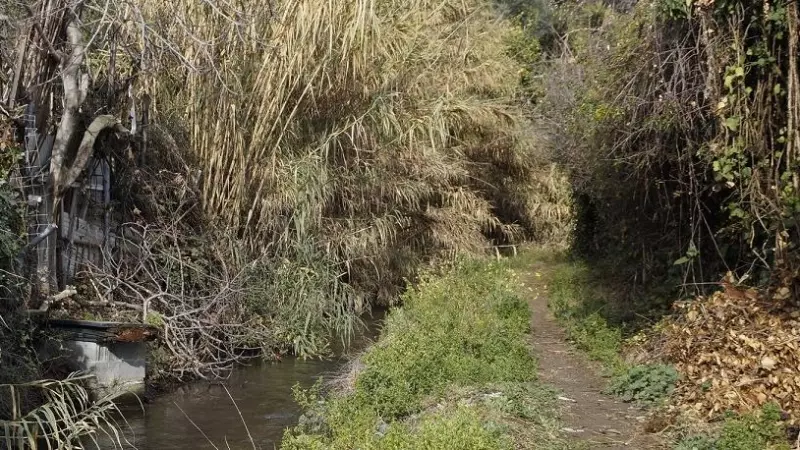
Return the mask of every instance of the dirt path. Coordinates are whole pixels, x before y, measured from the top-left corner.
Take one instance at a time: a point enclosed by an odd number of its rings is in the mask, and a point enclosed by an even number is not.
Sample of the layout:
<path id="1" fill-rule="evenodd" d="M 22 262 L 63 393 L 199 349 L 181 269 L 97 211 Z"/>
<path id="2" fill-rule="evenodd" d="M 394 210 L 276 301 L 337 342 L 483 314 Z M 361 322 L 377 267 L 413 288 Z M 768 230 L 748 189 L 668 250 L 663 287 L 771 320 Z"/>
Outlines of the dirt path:
<path id="1" fill-rule="evenodd" d="M 557 323 L 549 310 L 546 297 L 536 289 L 532 289 L 529 294 L 532 317 L 533 346 L 538 358 L 540 380 L 561 391 L 559 402 L 563 404 L 563 420 L 568 434 L 587 443 L 589 448 L 622 449 L 657 449 L 666 448 L 655 436 L 644 432 L 641 423 L 645 414 L 642 410 L 602 394 L 605 382 L 596 369 L 584 356 L 574 350 L 567 341 L 563 328 Z M 532 287 L 542 283 L 531 275 L 521 277 L 527 286 Z"/>

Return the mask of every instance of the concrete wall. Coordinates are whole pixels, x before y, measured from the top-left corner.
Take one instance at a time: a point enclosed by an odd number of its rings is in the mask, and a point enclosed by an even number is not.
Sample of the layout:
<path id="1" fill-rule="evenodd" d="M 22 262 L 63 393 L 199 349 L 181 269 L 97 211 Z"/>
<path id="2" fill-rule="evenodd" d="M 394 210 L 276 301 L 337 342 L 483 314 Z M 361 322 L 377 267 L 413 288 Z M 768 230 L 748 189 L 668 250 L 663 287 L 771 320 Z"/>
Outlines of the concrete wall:
<path id="1" fill-rule="evenodd" d="M 124 342 L 110 343 L 105 343 L 74 341 L 67 341 L 63 343 L 67 351 L 72 353 L 71 357 L 82 370 L 95 375 L 98 385 L 101 390 L 107 389 L 131 391 L 143 391 L 144 387 L 146 355 L 147 350 L 145 342 L 131 343 Z"/>
<path id="2" fill-rule="evenodd" d="M 144 394 L 145 382 L 147 346 L 145 342 L 120 342 L 104 343 L 65 339 L 61 342 L 60 349 L 50 348 L 45 351 L 50 358 L 56 357 L 68 364 L 71 370 L 86 372 L 95 376 L 96 384 L 92 387 L 96 394 L 101 396 L 112 393 L 127 392 L 138 394 Z"/>

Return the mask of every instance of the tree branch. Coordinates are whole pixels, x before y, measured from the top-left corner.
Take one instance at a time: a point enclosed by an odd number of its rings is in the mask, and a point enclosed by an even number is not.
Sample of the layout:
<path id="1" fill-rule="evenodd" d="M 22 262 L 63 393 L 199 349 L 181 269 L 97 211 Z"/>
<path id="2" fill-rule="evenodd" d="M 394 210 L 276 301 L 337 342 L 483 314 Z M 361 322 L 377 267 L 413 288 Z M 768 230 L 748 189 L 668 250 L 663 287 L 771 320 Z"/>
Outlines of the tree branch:
<path id="1" fill-rule="evenodd" d="M 73 11 L 67 26 L 67 36 L 72 49 L 69 57 L 62 60 L 62 79 L 64 94 L 64 110 L 56 133 L 51 162 L 51 173 L 53 185 L 56 189 L 56 201 L 64 184 L 62 180 L 64 159 L 67 147 L 77 126 L 78 120 L 78 113 L 82 103 L 85 99 L 87 86 L 83 83 L 80 74 L 80 68 L 83 62 L 85 54 L 81 33 L 75 13 Z"/>
<path id="2" fill-rule="evenodd" d="M 101 132 L 107 129 L 111 129 L 127 135 L 130 132 L 123 126 L 119 122 L 116 118 L 110 115 L 101 115 L 94 119 L 84 134 L 75 158 L 70 168 L 64 171 L 65 175 L 63 180 L 57 187 L 57 197 L 63 194 L 69 186 L 78 179 L 93 154 L 94 144 Z"/>

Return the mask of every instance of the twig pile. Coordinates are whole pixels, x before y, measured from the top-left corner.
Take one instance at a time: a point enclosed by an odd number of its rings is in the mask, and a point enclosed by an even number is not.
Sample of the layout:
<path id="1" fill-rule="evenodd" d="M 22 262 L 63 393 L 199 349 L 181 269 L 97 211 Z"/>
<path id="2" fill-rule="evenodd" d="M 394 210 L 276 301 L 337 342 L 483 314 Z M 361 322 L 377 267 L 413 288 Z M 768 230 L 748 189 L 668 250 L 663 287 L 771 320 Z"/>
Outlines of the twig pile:
<path id="1" fill-rule="evenodd" d="M 129 252 L 105 255 L 103 268 L 88 265 L 80 274 L 83 285 L 80 293 L 68 301 L 56 304 L 72 318 L 88 310 L 104 318 L 148 323 L 160 329 L 159 341 L 166 352 L 166 359 L 155 367 L 158 377 L 173 377 L 181 380 L 189 378 L 224 378 L 233 366 L 255 356 L 272 354 L 272 348 L 277 345 L 275 326 L 265 319 L 249 314 L 246 305 L 247 267 L 234 268 L 225 264 L 225 259 L 212 248 L 205 252 L 184 244 L 185 232 L 174 226 L 159 227 L 128 223 L 119 239 Z"/>
<path id="2" fill-rule="evenodd" d="M 789 295 L 789 288 L 780 288 L 768 299 L 751 289 L 746 291 L 722 283 L 727 288 L 710 296 L 676 304 L 677 313 L 666 320 L 662 335 L 661 349 L 667 359 L 674 363 L 683 376 L 676 393 L 680 403 L 710 418 L 727 410 L 748 411 L 770 402 L 776 402 L 795 420 L 800 410 L 800 352 L 797 345 L 800 340 L 800 311 L 783 302 Z"/>

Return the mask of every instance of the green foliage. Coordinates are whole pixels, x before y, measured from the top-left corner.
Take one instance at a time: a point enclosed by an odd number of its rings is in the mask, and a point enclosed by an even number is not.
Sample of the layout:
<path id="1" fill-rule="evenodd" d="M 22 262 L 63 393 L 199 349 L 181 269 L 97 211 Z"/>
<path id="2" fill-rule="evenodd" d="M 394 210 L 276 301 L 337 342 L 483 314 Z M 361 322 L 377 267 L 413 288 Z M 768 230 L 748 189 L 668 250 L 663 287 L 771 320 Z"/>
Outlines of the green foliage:
<path id="1" fill-rule="evenodd" d="M 14 192 L 10 190 L 4 181 L 0 179 L 0 269 L 9 270 L 13 267 L 13 260 L 16 256 L 20 248 L 21 242 L 21 234 L 23 231 L 23 224 L 21 218 L 18 197 Z"/>
<path id="2" fill-rule="evenodd" d="M 8 184 L 8 177 L 19 159 L 21 154 L 20 149 L 5 142 L 2 136 L 0 136 L 0 286 L 6 287 L 12 284 L 8 272 L 13 272 L 13 261 L 19 250 L 21 243 L 21 236 L 24 231 L 24 225 L 21 213 L 21 203 L 18 197 L 18 193 L 11 189 Z M 5 124 L 0 123 L 0 133 L 6 129 Z"/>
<path id="3" fill-rule="evenodd" d="M 345 450 L 356 448 L 367 450 L 414 450 L 418 449 L 489 450 L 513 449 L 512 443 L 509 438 L 503 436 L 500 431 L 487 426 L 476 410 L 466 407 L 461 407 L 454 410 L 426 414 L 414 423 L 394 423 L 388 426 L 363 411 L 353 411 L 348 419 L 346 427 L 337 428 L 334 432 L 334 439 L 330 441 L 322 440 L 320 436 L 307 434 L 291 436 L 287 434 L 280 448 L 292 450 L 322 449 Z"/>
<path id="4" fill-rule="evenodd" d="M 385 417 L 401 417 L 417 411 L 422 399 L 428 395 L 440 393 L 443 388 L 451 384 L 464 385 L 503 381 L 527 381 L 535 377 L 535 364 L 522 337 L 529 329 L 527 304 L 515 294 L 512 283 L 513 277 L 503 265 L 471 261 L 458 263 L 457 267 L 444 276 L 424 275 L 418 285 L 410 289 L 403 297 L 404 308 L 392 312 L 387 320 L 383 341 L 370 350 L 363 358 L 366 368 L 356 382 L 356 397 Z"/>
<path id="5" fill-rule="evenodd" d="M 24 420 L 34 420 L 32 415 L 23 419 L 20 415 L 26 413 L 38 404 L 40 395 L 39 388 L 58 390 L 63 387 L 75 388 L 69 381 L 63 384 L 23 384 L 40 377 L 40 369 L 34 350 L 35 346 L 32 324 L 22 311 L 22 289 L 25 281 L 19 275 L 15 259 L 22 248 L 25 226 L 19 194 L 8 185 L 8 177 L 19 160 L 21 149 L 10 144 L 5 138 L 5 132 L 9 129 L 4 121 L 0 126 L 0 368 L 0 416 L 9 435 L 0 438 L 0 446 L 18 442 L 22 445 L 30 437 L 30 430 L 38 427 L 30 423 L 26 424 Z M 43 408 L 42 412 L 65 412 L 67 404 L 48 405 L 53 409 Z M 28 391 L 23 395 L 14 395 L 13 389 Z M 14 419 L 8 423 L 5 419 Z"/>
<path id="6" fill-rule="evenodd" d="M 559 33 L 562 27 L 559 26 L 562 21 L 557 10 L 553 8 L 552 3 L 546 0 L 496 0 L 496 4 L 501 7 L 503 15 L 510 17 L 513 21 L 523 32 L 527 40 L 534 41 L 539 54 L 536 55 L 535 61 L 539 61 L 544 52 L 549 52 L 555 48 L 560 38 Z"/>
<path id="7" fill-rule="evenodd" d="M 503 383 L 491 386 L 483 396 L 483 402 L 494 409 L 511 415 L 518 418 L 529 420 L 538 420 L 549 415 L 558 407 L 553 400 L 556 392 L 535 382 L 527 382 L 525 383 Z"/>
<path id="8" fill-rule="evenodd" d="M 695 436 L 686 437 L 682 439 L 675 445 L 674 450 L 718 450 L 715 446 L 715 440 L 711 437 L 704 435 L 693 435 Z"/>
<path id="9" fill-rule="evenodd" d="M 287 449 L 510 449 L 524 444 L 524 448 L 566 448 L 553 417 L 553 394 L 535 384 L 535 363 L 527 348 L 526 335 L 529 317 L 527 306 L 516 294 L 513 274 L 503 263 L 461 260 L 439 275 L 425 273 L 418 284 L 404 295 L 404 306 L 391 311 L 380 339 L 362 358 L 365 368 L 357 375 L 354 391 L 322 398 L 317 387 L 305 392 L 297 391 L 295 396 L 306 412 L 303 425 L 286 433 L 281 447 Z"/>
<path id="10" fill-rule="evenodd" d="M 164 324 L 164 320 L 163 315 L 156 311 L 148 311 L 145 320 L 146 324 L 159 328 L 163 328 Z"/>
<path id="11" fill-rule="evenodd" d="M 682 286 L 695 293 L 729 267 L 747 267 L 752 280 L 767 281 L 778 272 L 795 275 L 800 264 L 797 221 L 800 199 L 796 162 L 799 147 L 789 139 L 790 129 L 797 129 L 798 83 L 786 81 L 794 76 L 790 55 L 799 20 L 791 2 L 659 0 L 637 3 L 628 11 L 595 2 L 557 6 L 563 46 L 541 59 L 548 61 L 535 75 L 545 87 L 538 109 L 557 161 L 568 170 L 575 193 L 577 222 L 573 249 L 594 261 L 603 262 L 627 290 L 646 290 L 659 285 Z"/>
<path id="12" fill-rule="evenodd" d="M 538 22 L 539 11 L 532 6 L 517 13 L 514 21 L 517 26 L 513 30 L 506 38 L 506 53 L 520 65 L 520 80 L 521 96 L 527 101 L 535 103 L 542 93 L 542 88 L 537 81 L 535 69 L 536 64 L 540 62 L 542 55 L 541 45 L 535 34 L 535 27 Z"/>
<path id="13" fill-rule="evenodd" d="M 568 338 L 579 348 L 587 352 L 589 357 L 601 363 L 610 373 L 615 373 L 623 367 L 619 354 L 622 342 L 622 334 L 620 329 L 609 326 L 605 318 L 596 312 L 589 315 L 574 319 L 568 331 Z"/>
<path id="14" fill-rule="evenodd" d="M 625 364 L 620 355 L 623 341 L 621 329 L 610 325 L 604 316 L 599 311 L 606 306 L 600 288 L 593 283 L 589 277 L 588 268 L 576 263 L 566 263 L 557 267 L 552 276 L 550 291 L 551 308 L 559 321 L 566 327 L 568 338 L 580 349 L 586 352 L 591 359 L 598 361 L 609 374 L 618 374 L 625 370 Z"/>
<path id="15" fill-rule="evenodd" d="M 658 402 L 669 396 L 674 389 L 679 376 L 674 367 L 660 364 L 646 364 L 631 367 L 625 372 L 615 377 L 607 390 L 609 393 L 619 396 L 623 401 L 650 404 Z"/>
<path id="16" fill-rule="evenodd" d="M 353 306 L 355 302 L 352 288 L 341 281 L 339 269 L 321 252 L 315 252 L 311 245 L 304 250 L 297 251 L 288 258 L 265 259 L 250 269 L 246 303 L 249 312 L 264 318 L 269 324 L 279 342 L 287 345 L 294 354 L 304 356 L 324 354 L 328 352 L 330 339 L 334 334 L 348 339 L 359 324 Z"/>
<path id="17" fill-rule="evenodd" d="M 655 4 L 660 15 L 673 20 L 685 20 L 690 18 L 693 0 L 658 0 Z"/>
<path id="18" fill-rule="evenodd" d="M 23 244 L 24 223 L 22 219 L 21 206 L 17 193 L 9 188 L 4 178 L 0 178 L 0 302 L 5 303 L 0 306 L 0 311 L 5 313 L 19 305 L 20 297 L 19 290 L 24 282 L 17 272 L 15 260 Z"/>
<path id="19" fill-rule="evenodd" d="M 11 172 L 16 166 L 22 155 L 22 149 L 8 138 L 7 135 L 11 133 L 12 125 L 8 123 L 6 117 L 2 117 L 0 120 L 0 179 L 6 180 Z"/>
<path id="20" fill-rule="evenodd" d="M 425 417 L 414 428 L 412 432 L 406 427 L 391 428 L 380 448 L 393 449 L 448 449 L 478 450 L 509 449 L 513 448 L 511 441 L 500 434 L 500 430 L 493 429 L 482 422 L 478 413 L 473 409 L 466 407 L 461 407 L 452 412 L 436 414 Z"/>
<path id="21" fill-rule="evenodd" d="M 760 412 L 726 420 L 719 439 L 715 445 L 722 450 L 744 450 L 760 448 L 769 448 L 772 444 L 783 443 L 786 437 L 781 419 L 780 407 L 771 403 L 764 406 Z M 789 445 L 784 445 L 787 450 Z"/>
<path id="22" fill-rule="evenodd" d="M 686 437 L 676 444 L 676 450 L 728 450 L 781 449 L 786 450 L 790 448 L 786 441 L 785 429 L 781 419 L 781 413 L 779 407 L 772 402 L 762 407 L 760 411 L 740 416 L 731 416 L 726 418 L 718 435 L 700 435 Z"/>

